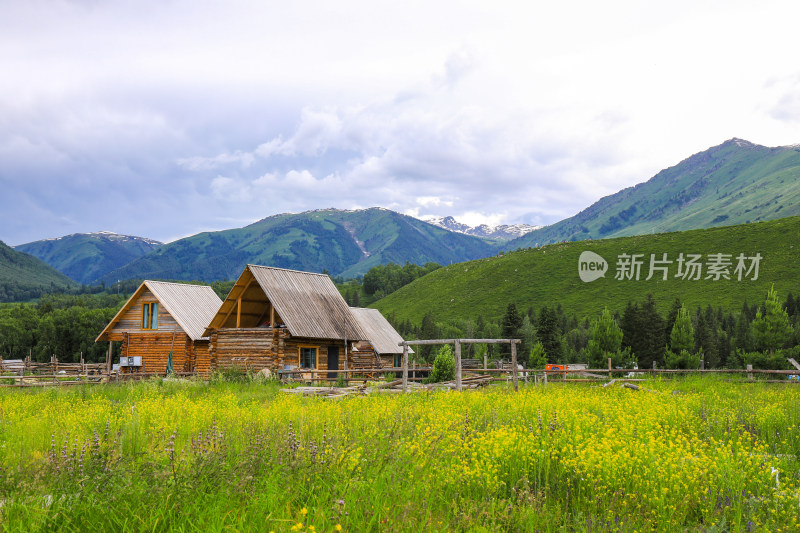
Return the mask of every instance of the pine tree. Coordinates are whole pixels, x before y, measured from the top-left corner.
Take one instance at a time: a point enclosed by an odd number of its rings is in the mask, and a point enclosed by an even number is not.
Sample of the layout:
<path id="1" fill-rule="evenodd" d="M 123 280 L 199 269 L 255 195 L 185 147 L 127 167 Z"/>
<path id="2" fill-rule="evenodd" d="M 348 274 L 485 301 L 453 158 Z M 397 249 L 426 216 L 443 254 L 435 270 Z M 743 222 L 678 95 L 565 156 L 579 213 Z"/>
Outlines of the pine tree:
<path id="1" fill-rule="evenodd" d="M 673 302 L 665 322 L 665 335 L 667 339 L 669 339 L 675 323 L 679 313 L 683 306 L 677 297 Z"/>
<path id="2" fill-rule="evenodd" d="M 698 308 L 695 315 L 695 322 L 694 326 L 695 330 L 695 342 L 694 351 L 701 353 L 709 343 L 709 334 L 707 322 L 704 314 L 700 308 Z"/>
<path id="3" fill-rule="evenodd" d="M 538 337 L 544 347 L 548 362 L 553 363 L 558 363 L 563 361 L 563 349 L 561 341 L 561 332 L 558 325 L 558 319 L 555 310 L 545 306 L 540 310 L 537 332 Z"/>
<path id="4" fill-rule="evenodd" d="M 486 326 L 482 314 L 479 314 L 475 322 L 475 330 L 477 338 L 487 338 L 485 335 L 485 328 Z"/>
<path id="5" fill-rule="evenodd" d="M 547 363 L 547 358 L 543 344 L 540 342 L 536 342 L 533 346 L 530 351 L 529 359 L 528 368 L 537 369 L 544 369 Z"/>
<path id="6" fill-rule="evenodd" d="M 784 305 L 785 310 L 786 309 L 788 316 L 792 317 L 798 314 L 798 305 L 800 304 L 800 300 L 795 300 L 795 299 L 790 291 L 787 296 L 787 299 Z"/>
<path id="7" fill-rule="evenodd" d="M 604 368 L 609 357 L 612 358 L 612 363 L 616 366 L 620 363 L 614 359 L 619 359 L 622 344 L 623 332 L 612 316 L 608 308 L 604 308 L 600 318 L 594 324 L 591 331 L 587 349 L 588 363 L 591 368 Z"/>
<path id="8" fill-rule="evenodd" d="M 754 345 L 751 326 L 750 325 L 751 323 L 745 312 L 741 312 L 737 317 L 733 336 L 734 340 L 733 347 L 734 351 L 739 352 L 749 352 L 754 349 Z"/>
<path id="9" fill-rule="evenodd" d="M 695 349 L 694 328 L 688 310 L 682 306 L 679 310 L 670 335 L 670 348 L 672 352 L 677 354 L 684 350 L 690 352 Z"/>
<path id="10" fill-rule="evenodd" d="M 433 313 L 430 311 L 424 315 L 420 330 L 420 336 L 424 339 L 436 339 L 438 336 L 438 330 Z M 430 361 L 432 349 L 431 345 L 420 345 L 420 354 L 423 360 L 427 362 Z"/>
<path id="11" fill-rule="evenodd" d="M 774 351 L 781 348 L 789 341 L 793 334 L 793 330 L 789 323 L 788 315 L 786 311 L 778 300 L 777 293 L 772 286 L 768 293 L 764 306 L 764 313 L 759 309 L 752 323 L 753 336 L 758 350 L 769 351 L 771 357 Z"/>
<path id="12" fill-rule="evenodd" d="M 536 329 L 527 313 L 523 318 L 521 327 L 519 331 L 519 335 L 522 341 L 521 345 L 519 347 L 519 351 L 520 355 L 529 353 L 538 340 Z"/>
<path id="13" fill-rule="evenodd" d="M 502 320 L 502 334 L 505 339 L 518 338 L 520 328 L 522 327 L 523 321 L 514 303 L 508 304 L 506 312 Z"/>
<path id="14" fill-rule="evenodd" d="M 629 301 L 627 304 L 620 321 L 620 325 L 623 332 L 623 339 L 622 343 L 623 347 L 629 348 L 637 359 L 641 361 L 640 354 L 642 350 L 640 319 L 640 310 L 638 305 Z"/>
<path id="15" fill-rule="evenodd" d="M 522 318 L 517 309 L 516 305 L 513 303 L 509 303 L 506 312 L 501 321 L 501 327 L 502 337 L 506 339 L 513 339 L 520 338 L 520 332 L 523 322 Z M 510 357 L 510 345 L 503 344 L 503 353 L 504 357 Z"/>
<path id="16" fill-rule="evenodd" d="M 642 307 L 642 323 L 645 339 L 645 347 L 651 365 L 653 360 L 659 364 L 663 364 L 665 356 L 666 340 L 664 320 L 658 311 L 655 300 L 652 294 L 648 294 L 646 299 Z"/>

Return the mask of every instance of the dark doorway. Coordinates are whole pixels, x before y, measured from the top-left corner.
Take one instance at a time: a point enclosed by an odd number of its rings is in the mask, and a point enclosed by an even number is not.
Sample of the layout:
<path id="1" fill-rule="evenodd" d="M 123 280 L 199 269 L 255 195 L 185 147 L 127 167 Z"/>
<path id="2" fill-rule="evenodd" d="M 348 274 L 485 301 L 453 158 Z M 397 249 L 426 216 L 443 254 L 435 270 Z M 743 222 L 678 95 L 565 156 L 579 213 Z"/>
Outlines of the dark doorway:
<path id="1" fill-rule="evenodd" d="M 328 370 L 339 370 L 339 346 L 328 346 Z M 333 379 L 338 378 L 338 372 L 333 372 L 328 374 L 328 378 Z"/>

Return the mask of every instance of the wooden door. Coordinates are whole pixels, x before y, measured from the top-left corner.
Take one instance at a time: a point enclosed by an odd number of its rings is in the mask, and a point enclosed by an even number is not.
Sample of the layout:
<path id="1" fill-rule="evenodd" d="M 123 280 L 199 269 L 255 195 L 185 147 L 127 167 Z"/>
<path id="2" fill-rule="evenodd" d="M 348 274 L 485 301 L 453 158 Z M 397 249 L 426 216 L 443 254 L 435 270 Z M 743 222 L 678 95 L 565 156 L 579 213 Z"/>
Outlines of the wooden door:
<path id="1" fill-rule="evenodd" d="M 339 370 L 339 346 L 328 346 L 328 370 Z M 333 372 L 328 374 L 328 378 L 332 378 L 334 379 L 338 377 L 338 372 Z"/>

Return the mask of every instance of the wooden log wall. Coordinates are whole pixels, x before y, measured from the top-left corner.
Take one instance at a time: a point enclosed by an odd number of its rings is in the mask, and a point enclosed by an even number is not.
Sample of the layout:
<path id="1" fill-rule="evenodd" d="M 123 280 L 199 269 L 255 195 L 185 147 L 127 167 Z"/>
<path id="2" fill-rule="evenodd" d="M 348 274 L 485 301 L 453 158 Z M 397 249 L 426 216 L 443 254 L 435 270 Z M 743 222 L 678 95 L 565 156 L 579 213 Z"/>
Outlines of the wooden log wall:
<path id="1" fill-rule="evenodd" d="M 190 371 L 196 372 L 202 375 L 207 375 L 211 370 L 211 362 L 209 354 L 209 340 L 199 340 L 192 343 L 193 357 L 193 365 Z"/>
<path id="2" fill-rule="evenodd" d="M 211 336 L 209 348 L 209 369 L 238 368 L 245 370 L 258 371 L 264 368 L 268 368 L 274 371 L 283 369 L 285 365 L 299 366 L 299 353 L 301 347 L 317 347 L 317 370 L 328 370 L 328 346 L 339 346 L 339 368 L 344 369 L 344 342 L 340 340 L 329 340 L 298 338 L 291 337 L 287 328 L 222 328 L 214 331 Z M 372 368 L 376 364 L 372 355 Z"/>
<path id="3" fill-rule="evenodd" d="M 288 335 L 288 330 L 284 328 L 226 328 L 216 330 L 212 333 L 209 348 L 209 369 L 239 368 L 258 371 L 264 368 L 274 369 L 284 357 L 285 340 Z"/>
<path id="4" fill-rule="evenodd" d="M 137 334 L 131 334 L 127 333 L 123 335 L 122 356 L 126 357 L 141 356 L 143 367 L 120 367 L 120 373 L 139 373 L 137 372 L 164 374 L 166 370 L 170 351 L 173 351 L 173 370 L 177 372 L 183 371 L 186 362 L 187 346 L 192 344 L 185 332 L 144 332 Z"/>
<path id="5" fill-rule="evenodd" d="M 377 358 L 373 350 L 356 350 L 349 353 L 349 368 L 354 369 L 374 369 L 383 366 L 379 364 L 380 359 Z"/>

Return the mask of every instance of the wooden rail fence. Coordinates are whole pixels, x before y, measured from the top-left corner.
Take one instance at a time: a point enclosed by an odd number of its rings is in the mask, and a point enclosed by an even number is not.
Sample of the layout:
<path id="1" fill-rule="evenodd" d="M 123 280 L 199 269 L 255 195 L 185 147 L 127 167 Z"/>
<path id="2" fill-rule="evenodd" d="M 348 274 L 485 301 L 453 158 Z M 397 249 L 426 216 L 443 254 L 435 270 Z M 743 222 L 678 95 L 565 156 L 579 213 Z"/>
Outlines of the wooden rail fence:
<path id="1" fill-rule="evenodd" d="M 610 380 L 623 381 L 641 381 L 661 375 L 715 374 L 746 375 L 747 379 L 741 382 L 760 382 L 800 384 L 800 364 L 793 360 L 789 360 L 798 370 L 773 370 L 753 369 L 751 365 L 744 369 L 660 369 L 656 368 L 640 369 L 618 369 L 609 367 L 598 369 L 568 369 L 548 370 L 519 368 L 516 359 L 515 340 L 471 339 L 411 341 L 404 343 L 403 366 L 368 369 L 329 370 L 307 369 L 278 370 L 275 374 L 279 379 L 289 382 L 302 382 L 309 383 L 334 382 L 341 378 L 345 383 L 365 383 L 379 377 L 391 379 L 402 377 L 403 390 L 407 392 L 409 383 L 421 381 L 432 371 L 432 367 L 409 367 L 407 346 L 411 345 L 453 343 L 457 345 L 455 390 L 463 390 L 464 371 L 492 376 L 492 381 L 510 381 L 516 391 L 520 379 L 538 384 L 557 383 L 601 382 Z M 77 363 L 63 363 L 53 356 L 49 362 L 34 362 L 29 358 L 12 360 L 0 358 L 0 387 L 20 387 L 106 383 L 112 381 L 140 380 L 155 377 L 164 377 L 164 373 L 121 373 L 109 370 L 106 363 L 87 363 L 82 359 Z M 496 362 L 500 368 L 490 368 L 485 356 L 482 362 L 478 359 L 464 360 L 460 358 L 460 344 L 469 342 L 478 343 L 511 343 L 511 362 Z M 183 372 L 173 372 L 172 376 L 208 378 L 209 373 Z M 754 376 L 777 377 L 781 379 L 758 379 Z"/>

